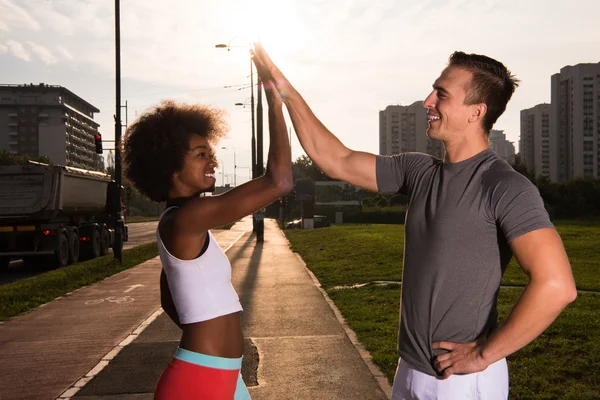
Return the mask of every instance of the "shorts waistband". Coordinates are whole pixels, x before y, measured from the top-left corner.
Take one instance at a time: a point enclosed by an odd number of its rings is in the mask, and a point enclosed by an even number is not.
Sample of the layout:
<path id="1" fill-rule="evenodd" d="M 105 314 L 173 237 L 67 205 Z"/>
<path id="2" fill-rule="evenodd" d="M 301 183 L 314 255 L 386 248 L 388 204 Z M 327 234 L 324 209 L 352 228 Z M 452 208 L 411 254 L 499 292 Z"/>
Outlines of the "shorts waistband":
<path id="1" fill-rule="evenodd" d="M 187 350 L 179 347 L 174 355 L 174 358 L 194 364 L 212 368 L 227 370 L 237 370 L 241 369 L 242 361 L 243 357 L 237 358 L 226 358 L 208 355 Z"/>

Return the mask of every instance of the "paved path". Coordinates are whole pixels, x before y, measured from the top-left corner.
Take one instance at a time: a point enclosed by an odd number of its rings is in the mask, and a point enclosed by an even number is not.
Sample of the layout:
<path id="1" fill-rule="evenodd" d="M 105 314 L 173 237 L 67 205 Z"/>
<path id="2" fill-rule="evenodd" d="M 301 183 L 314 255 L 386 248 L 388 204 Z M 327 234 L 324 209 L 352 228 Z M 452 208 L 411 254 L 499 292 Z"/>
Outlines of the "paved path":
<path id="1" fill-rule="evenodd" d="M 0 400 L 28 399 L 43 400 L 57 397 L 87 400 L 150 400 L 158 377 L 177 346 L 180 331 L 159 308 L 159 286 L 160 262 L 154 259 L 57 300 L 34 311 L 0 325 Z M 379 372 L 370 365 L 368 353 L 358 351 L 349 338 L 347 332 L 299 257 L 291 251 L 285 237 L 273 220 L 266 220 L 265 242 L 259 245 L 249 231 L 251 220 L 246 218 L 229 231 L 220 232 L 215 236 L 221 247 L 226 249 L 233 268 L 232 282 L 244 307 L 243 325 L 246 342 L 243 375 L 254 400 L 318 399 L 388 399 L 383 389 L 389 390 L 383 377 L 375 378 L 372 372 Z"/>

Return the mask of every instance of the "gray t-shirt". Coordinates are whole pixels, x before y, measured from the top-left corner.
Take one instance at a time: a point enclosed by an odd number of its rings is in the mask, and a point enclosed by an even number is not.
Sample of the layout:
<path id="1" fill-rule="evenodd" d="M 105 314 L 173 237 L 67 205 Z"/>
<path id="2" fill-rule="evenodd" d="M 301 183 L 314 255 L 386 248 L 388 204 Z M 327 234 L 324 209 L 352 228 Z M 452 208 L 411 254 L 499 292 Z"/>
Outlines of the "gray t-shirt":
<path id="1" fill-rule="evenodd" d="M 435 377 L 434 357 L 444 351 L 432 351 L 432 342 L 444 341 L 468 343 L 497 327 L 497 297 L 502 276 L 512 256 L 508 243 L 520 235 L 542 228 L 553 228 L 538 190 L 529 180 L 517 172 L 489 148 L 472 157 L 457 163 L 448 163 L 428 155 L 419 153 L 407 153 L 391 156 L 377 156 L 376 175 L 379 193 L 391 194 L 401 192 L 410 197 L 405 226 L 405 248 L 400 327 L 398 349 L 399 356 L 417 370 Z"/>

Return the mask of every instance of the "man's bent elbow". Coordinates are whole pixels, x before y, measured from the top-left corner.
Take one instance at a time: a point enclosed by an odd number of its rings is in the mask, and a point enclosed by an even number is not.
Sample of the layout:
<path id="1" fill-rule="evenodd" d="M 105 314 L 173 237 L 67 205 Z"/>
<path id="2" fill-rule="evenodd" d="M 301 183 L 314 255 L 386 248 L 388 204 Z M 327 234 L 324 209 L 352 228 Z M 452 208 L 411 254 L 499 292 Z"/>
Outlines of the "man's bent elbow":
<path id="1" fill-rule="evenodd" d="M 576 300 L 578 293 L 574 282 L 570 283 L 561 282 L 557 282 L 553 284 L 555 290 L 555 294 L 554 298 L 557 303 L 560 303 L 561 309 L 565 309 L 568 305 Z"/>
<path id="2" fill-rule="evenodd" d="M 567 305 L 575 301 L 578 295 L 578 293 L 575 285 L 570 285 L 570 287 L 567 292 L 566 297 L 566 302 Z"/>

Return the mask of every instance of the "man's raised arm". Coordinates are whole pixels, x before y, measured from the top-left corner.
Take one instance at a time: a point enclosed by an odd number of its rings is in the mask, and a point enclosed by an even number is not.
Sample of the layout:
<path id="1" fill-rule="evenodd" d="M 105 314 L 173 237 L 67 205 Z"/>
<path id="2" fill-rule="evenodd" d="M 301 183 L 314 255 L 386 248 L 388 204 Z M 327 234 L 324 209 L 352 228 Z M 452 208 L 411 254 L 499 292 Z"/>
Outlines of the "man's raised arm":
<path id="1" fill-rule="evenodd" d="M 260 44 L 255 44 L 254 59 L 257 68 L 261 70 L 262 76 L 270 77 L 278 89 L 289 112 L 294 128 L 302 146 L 308 155 L 325 174 L 332 178 L 341 180 L 376 193 L 378 189 L 376 177 L 376 158 L 374 154 L 352 150 L 348 148 L 334 135 L 328 130 L 314 114 L 302 97 L 293 87 L 271 60 Z"/>

